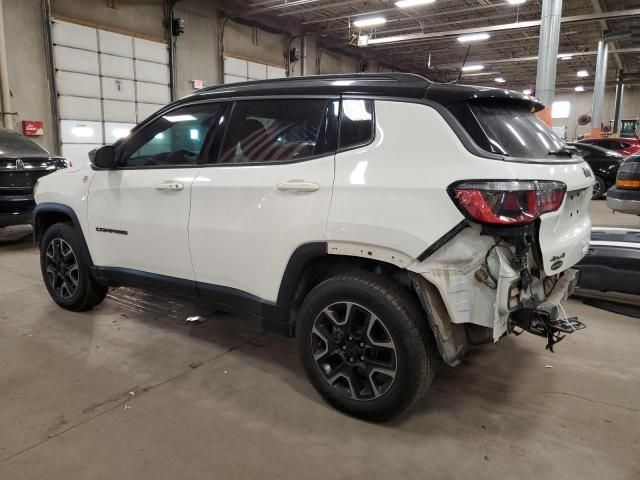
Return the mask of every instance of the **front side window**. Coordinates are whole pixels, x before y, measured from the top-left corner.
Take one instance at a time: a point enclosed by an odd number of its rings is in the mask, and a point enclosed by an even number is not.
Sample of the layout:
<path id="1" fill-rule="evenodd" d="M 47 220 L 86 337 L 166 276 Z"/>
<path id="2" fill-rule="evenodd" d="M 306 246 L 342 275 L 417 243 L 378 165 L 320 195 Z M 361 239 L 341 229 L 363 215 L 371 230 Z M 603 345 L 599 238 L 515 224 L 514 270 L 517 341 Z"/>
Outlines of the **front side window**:
<path id="1" fill-rule="evenodd" d="M 122 167 L 187 166 L 196 165 L 209 131 L 224 107 L 220 104 L 203 104 L 184 107 L 173 110 L 156 119 L 124 144 Z"/>
<path id="2" fill-rule="evenodd" d="M 339 147 L 341 149 L 351 148 L 369 143 L 373 137 L 373 102 L 370 100 L 356 99 L 344 99 L 342 103 L 340 118 Z"/>
<path id="3" fill-rule="evenodd" d="M 253 100 L 239 101 L 234 105 L 221 150 L 215 163 L 224 164 L 265 163 L 291 161 L 296 161 L 335 151 L 337 101 L 326 99 L 272 99 L 270 100 Z"/>

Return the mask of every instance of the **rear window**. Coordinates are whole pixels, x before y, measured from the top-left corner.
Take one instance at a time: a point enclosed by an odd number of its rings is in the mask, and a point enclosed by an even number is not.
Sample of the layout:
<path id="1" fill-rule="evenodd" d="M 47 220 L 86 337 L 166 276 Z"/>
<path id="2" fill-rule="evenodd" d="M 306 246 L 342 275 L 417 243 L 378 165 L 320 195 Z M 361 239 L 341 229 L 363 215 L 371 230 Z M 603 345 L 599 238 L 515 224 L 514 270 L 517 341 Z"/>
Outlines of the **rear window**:
<path id="1" fill-rule="evenodd" d="M 535 115 L 523 106 L 497 103 L 487 104 L 467 104 L 456 112 L 459 119 L 479 146 L 490 152 L 515 158 L 530 159 L 544 159 L 567 160 L 567 156 L 549 155 L 550 152 L 557 151 L 567 147 L 567 143 Z"/>
<path id="2" fill-rule="evenodd" d="M 47 152 L 42 148 L 30 140 L 13 131 L 1 130 L 0 128 L 0 155 L 6 155 L 11 156 L 33 154 L 46 154 Z"/>

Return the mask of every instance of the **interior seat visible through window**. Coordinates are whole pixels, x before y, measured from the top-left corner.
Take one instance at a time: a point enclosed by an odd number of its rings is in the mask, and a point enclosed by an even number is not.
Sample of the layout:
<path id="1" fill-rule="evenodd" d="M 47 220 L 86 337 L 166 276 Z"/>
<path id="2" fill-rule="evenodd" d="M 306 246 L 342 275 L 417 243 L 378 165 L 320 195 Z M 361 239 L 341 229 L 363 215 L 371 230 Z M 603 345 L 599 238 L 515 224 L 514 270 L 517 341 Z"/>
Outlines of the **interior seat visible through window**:
<path id="1" fill-rule="evenodd" d="M 257 100 L 237 101 L 233 108 L 230 120 L 217 163 L 222 164 L 264 163 L 302 160 L 335 150 L 335 130 L 337 111 L 337 102 L 330 99 L 275 99 L 271 100 Z"/>

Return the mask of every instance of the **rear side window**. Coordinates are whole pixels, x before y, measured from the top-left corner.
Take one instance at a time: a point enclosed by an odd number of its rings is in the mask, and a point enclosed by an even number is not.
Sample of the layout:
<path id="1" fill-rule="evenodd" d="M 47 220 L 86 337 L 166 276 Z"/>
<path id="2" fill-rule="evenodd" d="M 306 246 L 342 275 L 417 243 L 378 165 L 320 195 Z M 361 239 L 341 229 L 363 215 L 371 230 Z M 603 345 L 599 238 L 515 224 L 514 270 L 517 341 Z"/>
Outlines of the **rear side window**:
<path id="1" fill-rule="evenodd" d="M 478 104 L 466 104 L 462 110 L 455 112 L 461 122 L 479 146 L 490 152 L 510 157 L 528 159 L 543 158 L 561 160 L 566 160 L 566 157 L 548 154 L 551 152 L 561 150 L 567 146 L 566 142 L 562 139 L 533 113 L 523 106 L 504 103 Z"/>
<path id="2" fill-rule="evenodd" d="M 342 106 L 340 116 L 339 149 L 345 149 L 368 144 L 373 138 L 373 101 L 361 99 L 346 99 L 342 101 Z"/>
<path id="3" fill-rule="evenodd" d="M 263 163 L 301 160 L 326 153 L 335 151 L 337 121 L 336 120 L 337 101 L 329 99 L 273 99 L 269 100 L 256 100 L 238 101 L 234 106 L 217 163 L 224 164 Z"/>

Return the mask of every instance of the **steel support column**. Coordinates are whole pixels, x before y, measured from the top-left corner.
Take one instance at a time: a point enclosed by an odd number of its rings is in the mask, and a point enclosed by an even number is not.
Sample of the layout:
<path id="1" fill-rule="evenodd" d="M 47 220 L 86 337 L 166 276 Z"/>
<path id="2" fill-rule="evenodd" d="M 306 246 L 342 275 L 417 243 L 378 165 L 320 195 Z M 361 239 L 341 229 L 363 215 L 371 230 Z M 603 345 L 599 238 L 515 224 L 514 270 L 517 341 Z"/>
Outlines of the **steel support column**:
<path id="1" fill-rule="evenodd" d="M 620 123 L 622 112 L 621 113 L 624 91 L 624 71 L 620 69 L 616 88 L 615 106 L 614 113 L 613 135 L 619 135 L 620 129 Z"/>
<path id="2" fill-rule="evenodd" d="M 10 129 L 14 128 L 11 103 L 11 97 L 9 84 L 8 67 L 4 23 L 3 7 L 2 0 L 0 0 L 0 97 L 1 103 L 3 124 L 5 128 Z"/>
<path id="3" fill-rule="evenodd" d="M 608 50 L 608 45 L 604 40 L 600 40 L 598 44 L 596 64 L 596 70 L 594 84 L 594 90 L 592 112 L 592 129 L 591 134 L 592 138 L 597 138 L 601 137 L 601 131 L 603 119 L 603 113 L 605 89 L 607 68 Z"/>
<path id="4" fill-rule="evenodd" d="M 554 98 L 556 75 L 557 57 L 558 53 L 560 29 L 560 22 L 562 10 L 562 0 L 544 0 L 542 9 L 537 68 L 536 89 L 535 96 L 547 107 L 540 113 L 540 117 L 549 125 L 551 125 L 551 108 Z"/>

